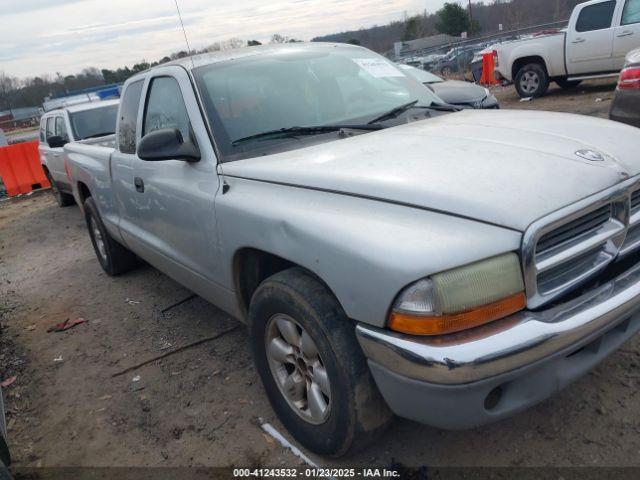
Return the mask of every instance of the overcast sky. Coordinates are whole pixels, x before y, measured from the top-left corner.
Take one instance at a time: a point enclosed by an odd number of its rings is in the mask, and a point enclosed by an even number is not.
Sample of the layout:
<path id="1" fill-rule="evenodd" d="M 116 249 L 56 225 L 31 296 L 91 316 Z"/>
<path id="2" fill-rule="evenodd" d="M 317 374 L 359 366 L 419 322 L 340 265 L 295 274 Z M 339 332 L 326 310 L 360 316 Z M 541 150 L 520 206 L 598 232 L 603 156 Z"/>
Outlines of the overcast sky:
<path id="1" fill-rule="evenodd" d="M 186 49 L 182 32 L 179 27 L 174 0 L 0 0 L 0 70 L 10 75 L 21 77 L 58 72 L 65 74 L 74 73 L 91 66 L 112 68 L 132 64 L 142 59 L 152 61 L 179 50 Z M 233 37 L 266 41 L 275 33 L 308 41 L 315 36 L 366 27 L 401 19 L 405 11 L 410 14 L 426 10 L 434 13 L 446 0 L 178 0 L 192 47 L 196 48 Z"/>

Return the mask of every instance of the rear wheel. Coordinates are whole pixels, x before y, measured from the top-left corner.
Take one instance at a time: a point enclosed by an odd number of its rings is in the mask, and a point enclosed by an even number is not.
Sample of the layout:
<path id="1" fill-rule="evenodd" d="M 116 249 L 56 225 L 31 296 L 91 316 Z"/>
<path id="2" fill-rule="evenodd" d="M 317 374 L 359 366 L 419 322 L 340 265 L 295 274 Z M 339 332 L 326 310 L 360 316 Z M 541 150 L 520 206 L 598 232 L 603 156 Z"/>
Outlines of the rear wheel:
<path id="1" fill-rule="evenodd" d="M 300 268 L 294 268 L 277 274 L 262 283 L 252 298 L 249 314 L 253 352 L 256 366 L 270 401 L 278 417 L 291 434 L 305 447 L 318 454 L 336 456 L 344 455 L 355 446 L 359 448 L 369 442 L 388 425 L 392 415 L 377 389 L 355 335 L 355 327 L 335 298 L 322 283 Z"/>
<path id="2" fill-rule="evenodd" d="M 549 79 L 545 68 L 541 65 L 537 63 L 533 63 L 523 66 L 516 75 L 515 82 L 515 86 L 518 93 L 521 98 L 540 97 L 546 94 L 549 87 Z"/>
<path id="3" fill-rule="evenodd" d="M 582 82 L 581 80 L 571 81 L 570 81 L 565 78 L 558 78 L 554 80 L 556 84 L 563 89 L 572 89 L 578 87 Z"/>
<path id="4" fill-rule="evenodd" d="M 85 218 L 95 253 L 103 269 L 108 275 L 113 276 L 123 273 L 132 269 L 137 263 L 136 256 L 130 251 L 112 238 L 104 226 L 92 197 L 88 197 L 84 204 Z"/>
<path id="5" fill-rule="evenodd" d="M 73 195 L 60 191 L 57 185 L 50 175 L 50 173 L 45 168 L 45 174 L 48 180 L 51 185 L 51 189 L 57 202 L 60 207 L 66 207 L 74 204 L 75 202 Z"/>

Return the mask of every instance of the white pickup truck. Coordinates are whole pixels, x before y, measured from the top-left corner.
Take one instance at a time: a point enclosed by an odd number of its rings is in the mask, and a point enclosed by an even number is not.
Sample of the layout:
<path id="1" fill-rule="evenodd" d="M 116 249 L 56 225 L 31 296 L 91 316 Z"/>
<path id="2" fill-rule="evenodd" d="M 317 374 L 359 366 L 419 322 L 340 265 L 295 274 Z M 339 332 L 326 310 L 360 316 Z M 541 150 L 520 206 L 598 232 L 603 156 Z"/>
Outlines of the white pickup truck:
<path id="1" fill-rule="evenodd" d="M 539 97 L 545 95 L 551 81 L 555 81 L 561 88 L 575 88 L 582 80 L 599 78 L 616 77 L 624 65 L 626 54 L 640 46 L 640 0 L 592 0 L 576 6 L 571 16 L 567 29 L 551 34 L 509 42 L 495 46 L 496 58 L 496 76 L 514 83 L 519 95 L 524 98 L 529 97 Z"/>
<path id="2" fill-rule="evenodd" d="M 115 130 L 119 100 L 108 100 L 99 102 L 87 103 L 65 107 L 48 112 L 42 116 L 40 123 L 39 140 L 39 156 L 44 171 L 51 184 L 52 190 L 60 207 L 65 207 L 74 203 L 73 195 L 64 163 L 63 150 L 64 145 L 73 142 L 110 147 L 115 145 Z"/>

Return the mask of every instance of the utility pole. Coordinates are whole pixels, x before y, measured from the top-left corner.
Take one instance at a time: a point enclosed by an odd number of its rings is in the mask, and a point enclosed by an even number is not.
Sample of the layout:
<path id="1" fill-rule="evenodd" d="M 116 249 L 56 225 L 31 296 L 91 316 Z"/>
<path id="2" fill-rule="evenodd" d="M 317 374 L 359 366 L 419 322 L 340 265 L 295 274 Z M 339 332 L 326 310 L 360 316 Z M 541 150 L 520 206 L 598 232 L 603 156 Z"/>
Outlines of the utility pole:
<path id="1" fill-rule="evenodd" d="M 470 36 L 474 33 L 473 30 L 473 18 L 472 9 L 471 0 L 469 0 L 469 21 L 470 21 L 469 25 Z"/>

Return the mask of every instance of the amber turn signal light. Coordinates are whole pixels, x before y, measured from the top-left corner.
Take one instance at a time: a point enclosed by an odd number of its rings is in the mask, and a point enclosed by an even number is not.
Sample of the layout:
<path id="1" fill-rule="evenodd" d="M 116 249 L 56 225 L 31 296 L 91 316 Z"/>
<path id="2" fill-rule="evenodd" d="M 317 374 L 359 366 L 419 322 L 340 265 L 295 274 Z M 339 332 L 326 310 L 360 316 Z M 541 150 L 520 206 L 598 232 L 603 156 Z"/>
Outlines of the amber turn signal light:
<path id="1" fill-rule="evenodd" d="M 523 310 L 526 305 L 526 295 L 521 292 L 495 302 L 459 313 L 436 316 L 423 316 L 398 312 L 391 312 L 388 325 L 390 329 L 399 332 L 414 335 L 430 336 L 447 334 L 469 329 L 500 319 Z"/>

